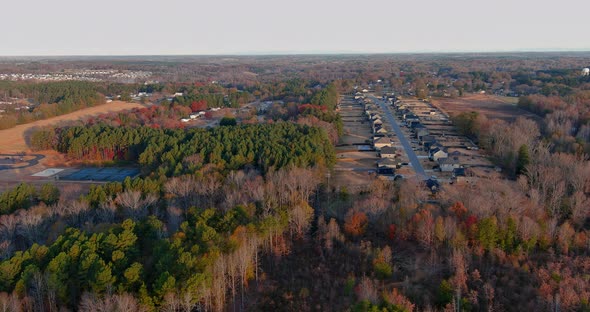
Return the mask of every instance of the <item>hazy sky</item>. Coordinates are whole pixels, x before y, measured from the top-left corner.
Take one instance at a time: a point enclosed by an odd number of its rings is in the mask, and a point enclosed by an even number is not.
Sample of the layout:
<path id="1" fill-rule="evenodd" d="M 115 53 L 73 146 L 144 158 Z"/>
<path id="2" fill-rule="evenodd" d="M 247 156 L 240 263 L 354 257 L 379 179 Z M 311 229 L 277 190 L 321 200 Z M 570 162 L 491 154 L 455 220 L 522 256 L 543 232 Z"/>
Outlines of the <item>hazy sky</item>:
<path id="1" fill-rule="evenodd" d="M 79 55 L 176 54 L 259 54 L 263 53 L 406 52 L 541 50 L 590 50 L 590 0 L 383 0 L 341 1 L 329 0 L 228 0 L 223 1 L 181 0 L 1 0 L 0 55 Z"/>

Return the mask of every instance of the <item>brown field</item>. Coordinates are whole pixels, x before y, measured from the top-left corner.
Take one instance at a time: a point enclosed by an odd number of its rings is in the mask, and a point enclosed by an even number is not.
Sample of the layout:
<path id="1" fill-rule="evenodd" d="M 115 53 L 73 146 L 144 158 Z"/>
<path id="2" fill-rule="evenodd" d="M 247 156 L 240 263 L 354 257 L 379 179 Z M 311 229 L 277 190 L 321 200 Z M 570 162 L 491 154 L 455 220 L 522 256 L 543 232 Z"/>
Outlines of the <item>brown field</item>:
<path id="1" fill-rule="evenodd" d="M 459 98 L 440 98 L 432 99 L 432 104 L 448 115 L 453 116 L 465 112 L 470 112 L 474 111 L 483 114 L 490 119 L 502 119 L 508 121 L 512 121 L 518 117 L 522 116 L 537 120 L 540 118 L 536 115 L 518 108 L 515 104 L 513 99 L 495 96 L 478 94 L 473 95 L 469 95 Z"/>
<path id="2" fill-rule="evenodd" d="M 69 121 L 78 120 L 84 117 L 102 114 L 104 113 L 121 111 L 138 107 L 145 107 L 144 105 L 136 103 L 131 103 L 119 101 L 113 101 L 113 102 L 84 109 L 71 113 L 25 124 L 19 125 L 13 128 L 2 130 L 0 130 L 0 153 L 13 153 L 30 151 L 26 143 L 25 136 L 26 132 L 35 127 L 45 126 L 58 123 L 64 121 Z"/>

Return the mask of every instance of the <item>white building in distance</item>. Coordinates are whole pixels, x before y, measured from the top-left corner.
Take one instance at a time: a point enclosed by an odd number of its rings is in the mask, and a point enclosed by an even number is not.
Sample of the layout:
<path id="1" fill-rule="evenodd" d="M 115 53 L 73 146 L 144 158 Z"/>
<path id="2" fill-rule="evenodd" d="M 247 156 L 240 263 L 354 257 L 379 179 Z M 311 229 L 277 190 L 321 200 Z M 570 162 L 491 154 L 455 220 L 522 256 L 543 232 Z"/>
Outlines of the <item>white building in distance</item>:
<path id="1" fill-rule="evenodd" d="M 582 76 L 590 76 L 590 68 L 583 68 L 582 71 Z"/>

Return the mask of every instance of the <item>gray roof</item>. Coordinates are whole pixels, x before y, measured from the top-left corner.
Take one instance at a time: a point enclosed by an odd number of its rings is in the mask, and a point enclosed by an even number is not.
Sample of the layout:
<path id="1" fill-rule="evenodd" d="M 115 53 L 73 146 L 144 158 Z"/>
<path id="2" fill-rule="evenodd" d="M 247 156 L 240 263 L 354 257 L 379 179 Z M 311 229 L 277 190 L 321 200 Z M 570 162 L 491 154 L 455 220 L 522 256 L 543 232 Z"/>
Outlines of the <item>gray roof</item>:
<path id="1" fill-rule="evenodd" d="M 383 147 L 380 152 L 382 154 L 394 154 L 396 153 L 396 149 L 393 147 L 385 146 L 387 147 Z"/>

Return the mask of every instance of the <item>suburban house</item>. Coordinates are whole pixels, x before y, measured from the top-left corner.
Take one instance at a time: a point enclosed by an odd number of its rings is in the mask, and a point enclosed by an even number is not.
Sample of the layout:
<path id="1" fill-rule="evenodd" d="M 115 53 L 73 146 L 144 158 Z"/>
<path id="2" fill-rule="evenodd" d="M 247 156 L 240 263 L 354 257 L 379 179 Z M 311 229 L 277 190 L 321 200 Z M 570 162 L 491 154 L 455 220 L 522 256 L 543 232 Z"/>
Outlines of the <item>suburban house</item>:
<path id="1" fill-rule="evenodd" d="M 376 131 L 380 129 L 379 128 L 383 127 L 383 121 L 382 123 L 381 119 L 375 119 L 377 120 L 373 120 L 373 133 L 378 132 Z"/>
<path id="2" fill-rule="evenodd" d="M 376 134 L 387 134 L 387 130 L 386 130 L 380 126 L 376 127 L 375 135 Z"/>
<path id="3" fill-rule="evenodd" d="M 414 129 L 420 125 L 421 125 L 420 121 L 418 120 L 419 121 L 415 120 L 409 121 L 409 124 L 408 124 L 410 128 Z"/>
<path id="4" fill-rule="evenodd" d="M 429 152 L 429 158 L 434 161 L 437 161 L 442 158 L 447 158 L 448 156 L 448 154 L 444 148 L 438 147 L 433 147 Z"/>
<path id="5" fill-rule="evenodd" d="M 417 128 L 416 133 L 416 137 L 422 142 L 423 137 L 424 137 L 429 135 L 429 131 L 425 127 L 421 126 L 423 127 Z"/>
<path id="6" fill-rule="evenodd" d="M 375 113 L 376 114 L 371 114 L 371 120 L 380 120 L 381 118 L 381 116 L 380 115 Z"/>
<path id="7" fill-rule="evenodd" d="M 205 115 L 207 113 L 203 111 L 202 111 L 189 115 L 190 119 L 194 119 L 199 118 Z"/>
<path id="8" fill-rule="evenodd" d="M 377 171 L 378 174 L 381 175 L 386 175 L 391 176 L 395 175 L 395 169 L 393 168 L 378 168 Z"/>
<path id="9" fill-rule="evenodd" d="M 381 149 L 379 153 L 379 154 L 381 158 L 395 158 L 396 156 L 396 150 L 394 147 L 388 146 L 386 146 L 382 148 Z"/>
<path id="10" fill-rule="evenodd" d="M 409 112 L 411 113 L 407 113 L 403 114 L 403 118 L 408 124 L 412 122 L 413 121 L 419 122 L 420 121 L 418 116 L 417 116 L 413 113 Z"/>
<path id="11" fill-rule="evenodd" d="M 377 167 L 380 168 L 394 168 L 392 169 L 398 168 L 399 163 L 398 162 L 394 160 L 389 158 L 384 158 L 386 159 L 381 159 L 377 161 Z"/>
<path id="12" fill-rule="evenodd" d="M 375 137 L 373 144 L 375 148 L 375 149 L 380 150 L 385 147 L 390 146 L 391 146 L 391 142 L 389 138 L 387 137 L 377 137 L 376 139 Z"/>
<path id="13" fill-rule="evenodd" d="M 452 172 L 456 169 L 461 168 L 461 166 L 457 159 L 453 158 L 447 158 L 439 158 L 437 161 L 439 165 L 441 172 Z"/>
<path id="14" fill-rule="evenodd" d="M 428 188 L 433 194 L 437 192 L 439 192 L 438 191 L 440 187 L 440 183 L 435 179 L 429 178 L 431 179 L 426 180 L 425 183 L 426 188 Z"/>
<path id="15" fill-rule="evenodd" d="M 452 172 L 452 177 L 464 177 L 466 176 L 465 172 L 465 168 L 454 168 Z"/>
<path id="16" fill-rule="evenodd" d="M 420 144 L 426 146 L 424 147 L 430 149 L 431 146 L 435 145 L 436 141 L 436 139 L 434 136 L 430 135 L 426 135 L 419 137 Z"/>

